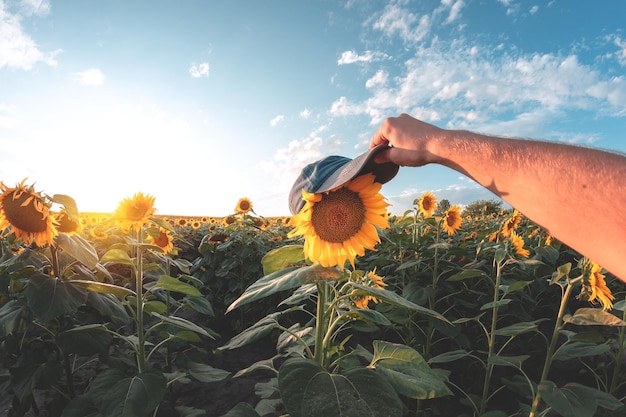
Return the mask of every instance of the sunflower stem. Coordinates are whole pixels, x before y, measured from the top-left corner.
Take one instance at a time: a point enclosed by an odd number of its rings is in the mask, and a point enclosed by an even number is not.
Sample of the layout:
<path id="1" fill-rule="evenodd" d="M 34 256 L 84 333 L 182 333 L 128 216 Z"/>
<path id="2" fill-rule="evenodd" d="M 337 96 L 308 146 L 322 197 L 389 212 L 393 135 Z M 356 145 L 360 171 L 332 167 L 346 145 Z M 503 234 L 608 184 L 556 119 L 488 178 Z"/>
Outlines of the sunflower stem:
<path id="1" fill-rule="evenodd" d="M 325 309 L 327 294 L 327 282 L 318 282 L 317 287 L 318 297 L 317 302 L 316 325 L 314 360 L 323 367 L 325 366 L 325 352 L 324 341 L 326 330 L 326 318 Z"/>
<path id="2" fill-rule="evenodd" d="M 572 283 L 569 279 L 564 292 L 562 288 L 562 294 L 561 301 L 554 328 L 551 340 L 547 352 L 539 384 L 547 379 L 552 362 L 559 334 L 563 327 L 563 317 L 567 303 L 573 287 Z M 536 415 L 541 397 L 539 388 L 535 394 L 529 415 L 529 417 L 533 417 Z"/>
<path id="3" fill-rule="evenodd" d="M 143 307 L 144 305 L 142 283 L 143 279 L 142 251 L 143 231 L 143 227 L 139 227 L 137 234 L 137 257 L 135 274 L 136 284 L 136 308 L 137 314 L 136 318 L 138 343 L 137 364 L 139 373 L 144 372 L 146 363 L 145 350 L 145 337 L 143 325 Z"/>

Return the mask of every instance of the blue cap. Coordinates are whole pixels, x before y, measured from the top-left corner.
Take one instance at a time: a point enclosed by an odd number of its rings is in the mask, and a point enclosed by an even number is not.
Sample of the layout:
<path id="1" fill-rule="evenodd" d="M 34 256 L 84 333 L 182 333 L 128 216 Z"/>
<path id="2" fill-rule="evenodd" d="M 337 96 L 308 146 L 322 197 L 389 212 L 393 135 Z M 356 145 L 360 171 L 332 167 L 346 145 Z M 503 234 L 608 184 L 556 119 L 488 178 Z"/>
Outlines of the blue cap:
<path id="1" fill-rule="evenodd" d="M 289 197 L 289 207 L 292 214 L 296 214 L 303 208 L 302 190 L 311 193 L 320 193 L 332 190 L 345 184 L 358 176 L 372 172 L 375 176 L 375 182 L 385 183 L 392 179 L 398 172 L 399 166 L 391 162 L 380 164 L 373 162 L 374 155 L 389 147 L 383 144 L 370 149 L 366 152 L 353 159 L 341 156 L 332 155 L 305 166 L 293 185 Z"/>

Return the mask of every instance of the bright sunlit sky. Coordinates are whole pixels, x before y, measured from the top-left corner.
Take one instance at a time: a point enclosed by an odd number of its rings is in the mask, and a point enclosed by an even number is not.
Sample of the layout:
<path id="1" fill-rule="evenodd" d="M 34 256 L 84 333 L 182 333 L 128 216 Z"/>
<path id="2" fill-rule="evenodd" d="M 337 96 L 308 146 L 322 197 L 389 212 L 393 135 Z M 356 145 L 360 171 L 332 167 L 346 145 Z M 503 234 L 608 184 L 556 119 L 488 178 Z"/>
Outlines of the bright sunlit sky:
<path id="1" fill-rule="evenodd" d="M 80 211 L 112 212 L 122 199 L 140 191 L 155 196 L 158 214 L 223 216 L 232 213 L 239 197 L 250 197 L 258 216 L 289 215 L 287 199 L 292 183 L 305 164 L 331 154 L 353 157 L 366 150 L 371 136 L 385 118 L 405 112 L 439 126 L 511 136 L 559 141 L 626 152 L 626 1 L 550 0 L 405 0 L 395 1 L 351 0 L 303 1 L 287 0 L 169 1 L 109 0 L 0 0 L 0 180 L 11 187 L 25 178 L 44 194 L 66 194 L 76 199 Z M 471 180 L 445 167 L 401 168 L 399 175 L 382 189 L 394 213 L 402 214 L 426 190 L 457 205 L 494 197 Z"/>

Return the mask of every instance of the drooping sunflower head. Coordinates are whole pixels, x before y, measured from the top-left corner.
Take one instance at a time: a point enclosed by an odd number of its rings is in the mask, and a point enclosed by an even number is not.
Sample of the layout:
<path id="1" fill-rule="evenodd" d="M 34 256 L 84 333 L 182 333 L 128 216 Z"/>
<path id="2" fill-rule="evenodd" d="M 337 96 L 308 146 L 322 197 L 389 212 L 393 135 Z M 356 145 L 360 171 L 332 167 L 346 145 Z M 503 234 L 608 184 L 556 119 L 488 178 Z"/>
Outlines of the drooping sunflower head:
<path id="1" fill-rule="evenodd" d="M 244 197 L 239 199 L 235 208 L 235 212 L 239 214 L 245 214 L 250 212 L 254 209 L 253 208 L 251 200 L 246 197 Z"/>
<path id="2" fill-rule="evenodd" d="M 171 253 L 174 249 L 173 242 L 173 238 L 168 230 L 167 230 L 162 227 L 160 227 L 156 230 L 149 232 L 148 237 L 149 242 L 153 245 L 157 246 L 162 249 L 165 254 Z"/>
<path id="3" fill-rule="evenodd" d="M 83 226 L 80 221 L 74 221 L 70 216 L 65 210 L 61 210 L 59 213 L 53 213 L 58 225 L 56 229 L 60 232 L 70 234 L 75 233 L 79 233 L 83 230 Z"/>
<path id="4" fill-rule="evenodd" d="M 364 275 L 362 279 L 358 279 L 359 283 L 369 286 L 373 288 L 382 289 L 389 284 L 383 282 L 383 277 L 376 274 L 376 269 L 372 270 Z M 354 304 L 357 308 L 363 309 L 367 309 L 370 301 L 377 303 L 380 301 L 375 297 L 370 295 L 365 295 L 353 300 Z"/>
<path id="5" fill-rule="evenodd" d="M 516 254 L 525 258 L 529 258 L 530 251 L 524 248 L 524 239 L 515 232 L 511 230 L 509 237 L 512 246 Z"/>
<path id="6" fill-rule="evenodd" d="M 426 192 L 421 196 L 417 202 L 417 206 L 419 211 L 421 212 L 424 217 L 430 217 L 436 209 L 437 204 L 437 200 L 435 195 L 430 192 Z"/>
<path id="7" fill-rule="evenodd" d="M 445 213 L 442 220 L 442 227 L 444 231 L 451 235 L 455 233 L 461 226 L 462 221 L 461 214 L 461 209 L 459 205 L 454 205 L 449 208 Z"/>
<path id="8" fill-rule="evenodd" d="M 516 210 L 514 210 L 513 214 L 508 219 L 503 222 L 501 229 L 501 234 L 504 236 L 509 236 L 512 232 L 516 230 L 519 225 L 521 221 L 522 217 L 521 213 Z"/>
<path id="9" fill-rule="evenodd" d="M 366 249 L 374 249 L 376 244 L 380 241 L 376 227 L 384 228 L 389 227 L 386 214 L 388 204 L 379 192 L 382 185 L 376 182 L 373 174 L 369 173 L 358 177 L 336 189 L 318 194 L 308 193 L 302 189 L 302 197 L 305 202 L 304 207 L 292 219 L 293 230 L 289 232 L 288 237 L 304 236 L 304 254 L 312 262 L 319 262 L 323 267 L 338 266 L 342 269 L 348 260 L 353 266 L 356 256 L 363 256 Z"/>
<path id="10" fill-rule="evenodd" d="M 614 297 L 611 291 L 607 286 L 605 280 L 605 275 L 601 273 L 602 269 L 598 264 L 584 257 L 579 263 L 583 279 L 581 292 L 577 298 L 591 302 L 598 301 L 605 310 L 612 309 Z"/>
<path id="11" fill-rule="evenodd" d="M 29 245 L 33 243 L 41 247 L 53 243 L 55 237 L 58 233 L 56 221 L 50 212 L 48 203 L 42 195 L 34 190 L 33 186 L 24 186 L 26 178 L 22 182 L 14 187 L 9 187 L 0 182 L 0 230 L 8 229 L 15 234 L 16 237 L 22 240 Z"/>
<path id="12" fill-rule="evenodd" d="M 119 224 L 122 229 L 127 231 L 131 229 L 138 231 L 146 224 L 150 221 L 150 217 L 154 214 L 155 210 L 154 205 L 155 197 L 138 192 L 131 198 L 125 198 L 120 203 L 114 214 L 115 221 Z"/>

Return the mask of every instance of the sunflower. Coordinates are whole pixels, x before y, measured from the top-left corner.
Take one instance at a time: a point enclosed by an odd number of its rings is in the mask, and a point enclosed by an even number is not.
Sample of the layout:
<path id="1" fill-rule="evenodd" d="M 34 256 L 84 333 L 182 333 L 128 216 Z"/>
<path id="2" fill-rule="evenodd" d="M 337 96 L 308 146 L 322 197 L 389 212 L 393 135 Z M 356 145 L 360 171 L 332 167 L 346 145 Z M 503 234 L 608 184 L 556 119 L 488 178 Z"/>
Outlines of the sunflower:
<path id="1" fill-rule="evenodd" d="M 513 231 L 517 229 L 522 218 L 521 213 L 516 210 L 514 210 L 513 214 L 503 224 L 501 230 L 501 234 L 504 236 L 509 236 Z"/>
<path id="2" fill-rule="evenodd" d="M 244 197 L 239 199 L 235 208 L 235 212 L 241 214 L 245 214 L 253 210 L 252 204 L 251 200 L 246 197 Z"/>
<path id="3" fill-rule="evenodd" d="M 55 219 L 58 223 L 57 230 L 60 232 L 69 234 L 76 233 L 80 233 L 83 227 L 81 221 L 77 222 L 70 218 L 68 214 L 64 209 L 59 212 L 53 214 Z"/>
<path id="4" fill-rule="evenodd" d="M 418 209 L 424 217 L 431 217 L 436 208 L 437 202 L 435 195 L 430 192 L 426 192 L 421 196 L 417 202 Z"/>
<path id="5" fill-rule="evenodd" d="M 376 274 L 376 268 L 374 271 L 368 272 L 363 279 L 361 283 L 365 285 L 368 285 L 374 288 L 381 289 L 388 285 L 383 281 L 383 277 Z M 374 301 L 372 302 L 377 303 L 380 301 L 374 297 L 369 295 L 365 295 L 353 301 L 356 307 L 362 309 L 368 309 L 369 301 Z"/>
<path id="6" fill-rule="evenodd" d="M 165 254 L 168 254 L 172 252 L 174 248 L 173 245 L 173 239 L 169 231 L 161 227 L 160 227 L 157 235 L 155 237 L 151 234 L 148 236 L 149 242 L 153 245 L 157 246 L 162 249 Z"/>
<path id="7" fill-rule="evenodd" d="M 357 255 L 363 256 L 366 249 L 373 249 L 380 240 L 375 226 L 385 228 L 389 226 L 386 217 L 386 208 L 388 204 L 379 192 L 383 185 L 375 182 L 375 175 L 368 173 L 357 178 L 334 190 L 317 194 L 309 193 L 303 190 L 302 194 L 305 204 L 298 214 L 292 217 L 294 229 L 289 232 L 288 237 L 293 237 L 301 235 L 305 237 L 304 248 L 305 255 L 311 262 L 318 262 L 325 267 L 336 266 L 343 267 L 348 259 L 354 268 L 354 260 Z"/>
<path id="8" fill-rule="evenodd" d="M 442 226 L 444 231 L 451 235 L 455 233 L 460 227 L 462 222 L 461 215 L 461 209 L 459 206 L 455 205 L 449 208 L 446 212 L 442 220 Z"/>
<path id="9" fill-rule="evenodd" d="M 56 221 L 49 211 L 49 207 L 46 203 L 43 196 L 34 190 L 33 186 L 25 186 L 24 183 L 26 179 L 14 187 L 9 187 L 0 181 L 0 230 L 11 228 L 16 237 L 22 239 L 25 243 L 29 245 L 33 243 L 41 247 L 53 242 L 55 237 L 58 233 Z"/>
<path id="10" fill-rule="evenodd" d="M 509 237 L 510 241 L 512 245 L 515 250 L 515 253 L 525 258 L 528 258 L 530 253 L 528 249 L 524 249 L 524 239 L 516 233 L 513 231 L 511 231 Z"/>
<path id="11" fill-rule="evenodd" d="M 605 310 L 612 309 L 614 297 L 611 291 L 607 286 L 605 280 L 605 276 L 601 272 L 602 268 L 596 263 L 588 259 L 584 258 L 578 263 L 583 273 L 582 289 L 578 298 L 591 302 L 598 300 Z"/>
<path id="12" fill-rule="evenodd" d="M 114 214 L 114 218 L 123 230 L 127 231 L 131 229 L 138 230 L 146 224 L 154 213 L 155 210 L 153 206 L 156 199 L 152 196 L 144 194 L 140 192 L 135 194 L 132 198 L 126 198 L 120 202 L 120 203 Z"/>
<path id="13" fill-rule="evenodd" d="M 230 216 L 226 216 L 223 220 L 223 224 L 227 226 L 232 224 L 236 222 L 237 219 L 232 215 L 228 215 Z"/>

